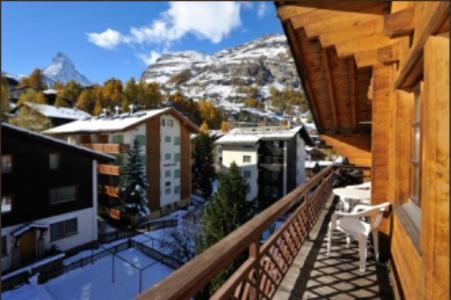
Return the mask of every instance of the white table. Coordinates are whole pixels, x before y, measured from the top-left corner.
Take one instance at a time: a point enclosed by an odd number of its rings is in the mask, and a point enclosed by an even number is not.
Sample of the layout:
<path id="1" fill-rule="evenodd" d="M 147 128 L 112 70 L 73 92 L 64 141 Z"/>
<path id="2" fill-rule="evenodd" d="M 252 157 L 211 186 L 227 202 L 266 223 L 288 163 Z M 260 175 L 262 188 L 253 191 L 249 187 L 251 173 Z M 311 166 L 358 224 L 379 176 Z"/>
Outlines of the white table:
<path id="1" fill-rule="evenodd" d="M 333 189 L 333 193 L 339 197 L 344 207 L 344 211 L 349 211 L 353 207 L 358 204 L 370 204 L 371 194 L 371 189 L 369 188 L 365 189 L 348 186 L 349 187 L 339 188 Z"/>

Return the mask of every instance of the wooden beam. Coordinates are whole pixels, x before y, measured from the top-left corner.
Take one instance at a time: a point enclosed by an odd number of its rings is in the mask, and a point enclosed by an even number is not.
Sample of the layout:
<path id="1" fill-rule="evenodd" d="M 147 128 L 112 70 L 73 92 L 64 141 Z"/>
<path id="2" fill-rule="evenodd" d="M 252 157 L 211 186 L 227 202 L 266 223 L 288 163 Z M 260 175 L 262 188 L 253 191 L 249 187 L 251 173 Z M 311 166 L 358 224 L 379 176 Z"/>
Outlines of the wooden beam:
<path id="1" fill-rule="evenodd" d="M 329 62 L 328 55 L 328 49 L 322 48 L 321 49 L 321 56 L 322 66 L 324 71 L 327 84 L 328 96 L 332 113 L 332 117 L 334 126 L 335 128 L 335 132 L 339 132 L 339 127 L 338 116 L 336 106 L 336 100 L 335 93 L 332 76 L 331 75 Z"/>
<path id="2" fill-rule="evenodd" d="M 378 60 L 377 52 L 377 48 L 372 50 L 364 51 L 353 54 L 356 61 L 358 69 L 359 68 L 369 67 L 380 64 Z"/>
<path id="3" fill-rule="evenodd" d="M 395 43 L 395 44 L 384 47 L 377 49 L 378 60 L 381 64 L 388 65 L 399 62 L 400 56 L 400 48 L 399 43 Z"/>
<path id="4" fill-rule="evenodd" d="M 365 14 L 353 14 L 341 15 L 333 17 L 334 18 L 323 19 L 318 22 L 309 24 L 305 28 L 308 38 L 315 38 L 322 34 L 324 34 L 333 31 L 337 31 L 344 30 L 349 27 L 357 26 L 375 18 L 377 16 Z"/>
<path id="5" fill-rule="evenodd" d="M 391 14 L 384 16 L 384 27 L 383 31 L 386 36 L 391 38 L 395 38 L 409 35 L 413 32 L 414 28 L 414 8 L 415 7 L 411 6 Z"/>
<path id="6" fill-rule="evenodd" d="M 333 29 L 329 32 L 323 34 L 319 36 L 320 41 L 323 47 L 327 47 L 353 40 L 370 36 L 379 34 L 382 32 L 384 23 L 383 17 L 379 16 L 371 20 L 363 22 L 360 22 L 352 26 L 345 28 L 339 29 L 337 30 Z"/>
<path id="7" fill-rule="evenodd" d="M 389 45 L 390 45 L 396 42 L 392 40 L 382 34 L 373 35 L 357 39 L 344 42 L 336 45 L 337 52 L 339 57 L 345 57 L 353 55 L 356 53 L 366 51 L 372 50 Z"/>
<path id="8" fill-rule="evenodd" d="M 357 99 L 356 78 L 356 68 L 355 63 L 353 58 L 349 58 L 348 61 L 348 71 L 349 77 L 348 75 L 349 87 L 349 93 L 351 105 L 351 115 L 352 129 L 355 133 L 356 132 L 358 128 L 358 118 L 357 114 L 358 110 L 357 105 Z"/>
<path id="9" fill-rule="evenodd" d="M 376 15 L 385 15 L 390 13 L 390 1 L 373 1 L 363 0 L 359 1 L 351 0 L 343 0 L 339 1 L 333 0 L 305 0 L 301 1 L 292 1 L 282 5 L 278 5 L 278 10 L 279 16 L 283 22 L 295 16 L 305 12 L 305 9 L 300 12 L 299 8 L 306 8 L 318 10 L 325 10 L 341 12 L 357 12 Z"/>
<path id="10" fill-rule="evenodd" d="M 288 38 L 290 47 L 292 51 L 298 73 L 301 79 L 301 82 L 305 89 L 307 95 L 307 99 L 310 105 L 309 106 L 312 112 L 312 115 L 319 133 L 323 128 L 317 105 L 317 100 L 312 88 L 310 79 L 308 71 L 305 70 L 306 64 L 302 51 L 301 46 L 301 41 L 298 40 L 297 34 L 293 27 L 291 22 L 287 22 L 283 24 Z"/>
<path id="11" fill-rule="evenodd" d="M 429 37 L 442 29 L 443 23 L 449 21 L 449 2 L 444 2 L 436 1 L 434 2 L 420 2 L 417 6 L 417 10 L 422 9 L 422 14 L 417 17 L 415 22 L 419 24 L 415 28 L 415 35 L 413 43 L 406 57 L 400 65 L 399 72 L 394 85 L 395 89 L 407 89 L 411 88 L 411 83 L 414 83 L 417 79 L 419 73 L 414 70 L 418 70 L 419 61 L 422 57 L 423 51 L 423 47 Z"/>

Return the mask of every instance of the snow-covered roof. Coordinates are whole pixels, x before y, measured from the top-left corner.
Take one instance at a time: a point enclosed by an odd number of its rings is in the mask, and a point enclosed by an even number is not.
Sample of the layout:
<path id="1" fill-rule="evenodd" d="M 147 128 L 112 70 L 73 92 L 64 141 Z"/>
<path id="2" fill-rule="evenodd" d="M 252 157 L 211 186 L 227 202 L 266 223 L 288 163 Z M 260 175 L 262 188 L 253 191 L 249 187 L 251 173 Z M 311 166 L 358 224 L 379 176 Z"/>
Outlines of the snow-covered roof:
<path id="1" fill-rule="evenodd" d="M 264 126 L 260 127 L 251 127 L 237 128 L 233 129 L 228 133 L 218 139 L 215 143 L 220 144 L 254 144 L 262 140 L 287 140 L 293 138 L 302 128 L 302 126 L 298 126 L 290 129 L 285 127 L 275 126 Z"/>
<path id="2" fill-rule="evenodd" d="M 69 150 L 79 151 L 84 153 L 97 159 L 109 161 L 113 161 L 115 160 L 114 156 L 109 155 L 89 149 L 89 148 L 84 147 L 68 143 L 62 140 L 49 136 L 22 128 L 6 123 L 1 123 L 2 129 L 5 128 L 14 132 L 17 134 L 21 134 L 27 137 L 53 144 L 65 147 Z"/>
<path id="3" fill-rule="evenodd" d="M 30 102 L 26 102 L 25 105 L 37 111 L 43 115 L 49 118 L 56 118 L 72 120 L 79 120 L 88 118 L 92 117 L 90 114 L 76 108 L 57 107 L 55 106 L 44 104 L 39 104 Z"/>
<path id="4" fill-rule="evenodd" d="M 173 108 L 168 107 L 164 108 L 144 111 L 138 111 L 134 113 L 125 113 L 109 116 L 103 116 L 93 117 L 88 119 L 80 120 L 49 129 L 50 130 L 45 131 L 46 134 L 58 134 L 81 133 L 111 132 L 125 130 L 146 120 L 161 114 L 164 113 L 172 113 L 196 131 L 198 127 Z"/>
<path id="5" fill-rule="evenodd" d="M 43 224 L 29 223 L 31 224 L 26 224 L 18 228 L 11 232 L 11 235 L 15 237 L 19 236 L 24 233 L 31 229 L 35 228 L 38 229 L 48 229 L 49 227 L 49 225 Z"/>
<path id="6" fill-rule="evenodd" d="M 49 88 L 49 89 L 44 90 L 43 93 L 46 94 L 57 94 L 57 91 L 54 89 Z"/>

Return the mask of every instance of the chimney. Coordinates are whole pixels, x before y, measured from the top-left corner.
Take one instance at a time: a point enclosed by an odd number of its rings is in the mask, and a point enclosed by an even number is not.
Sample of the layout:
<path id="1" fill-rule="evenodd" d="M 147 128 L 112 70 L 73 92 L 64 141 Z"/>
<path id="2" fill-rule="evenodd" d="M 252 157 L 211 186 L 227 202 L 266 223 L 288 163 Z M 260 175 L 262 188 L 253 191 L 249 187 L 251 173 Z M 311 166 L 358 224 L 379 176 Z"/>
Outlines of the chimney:
<path id="1" fill-rule="evenodd" d="M 130 115 L 133 114 L 134 105 L 132 104 L 130 104 L 129 107 L 129 113 Z"/>
<path id="2" fill-rule="evenodd" d="M 107 109 L 106 108 L 102 108 L 102 113 L 105 118 L 107 115 Z"/>
<path id="3" fill-rule="evenodd" d="M 115 115 L 118 116 L 120 111 L 120 110 L 119 106 L 116 105 L 114 109 L 115 109 Z"/>

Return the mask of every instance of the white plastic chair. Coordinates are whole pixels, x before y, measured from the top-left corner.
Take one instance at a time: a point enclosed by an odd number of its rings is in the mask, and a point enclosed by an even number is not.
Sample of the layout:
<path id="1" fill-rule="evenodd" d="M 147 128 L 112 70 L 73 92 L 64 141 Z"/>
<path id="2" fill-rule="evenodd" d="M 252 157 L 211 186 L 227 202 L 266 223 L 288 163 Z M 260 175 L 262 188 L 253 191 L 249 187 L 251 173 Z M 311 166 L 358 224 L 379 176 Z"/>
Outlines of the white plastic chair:
<path id="1" fill-rule="evenodd" d="M 379 261 L 379 248 L 378 229 L 381 223 L 384 212 L 390 204 L 389 201 L 381 204 L 372 206 L 366 205 L 359 205 L 355 206 L 351 213 L 341 212 L 334 212 L 329 225 L 327 249 L 327 256 L 329 256 L 332 242 L 332 235 L 334 230 L 337 229 L 345 233 L 348 248 L 350 244 L 350 236 L 359 242 L 359 271 L 364 272 L 366 268 L 367 250 L 367 240 L 370 233 L 372 234 L 376 261 Z M 365 217 L 369 219 L 367 222 Z"/>

